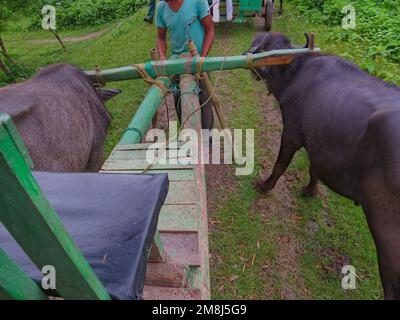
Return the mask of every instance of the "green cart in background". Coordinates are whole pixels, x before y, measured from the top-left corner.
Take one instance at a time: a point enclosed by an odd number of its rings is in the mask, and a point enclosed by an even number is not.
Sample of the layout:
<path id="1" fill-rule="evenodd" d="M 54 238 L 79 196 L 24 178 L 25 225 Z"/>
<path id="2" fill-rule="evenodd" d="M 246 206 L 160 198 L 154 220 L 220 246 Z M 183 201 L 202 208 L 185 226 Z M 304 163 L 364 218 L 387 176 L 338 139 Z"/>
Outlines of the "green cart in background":
<path id="1" fill-rule="evenodd" d="M 272 28 L 272 25 L 274 9 L 274 0 L 233 0 L 234 6 L 235 16 L 234 23 L 242 23 L 246 22 L 245 15 L 247 13 L 254 14 L 258 14 L 265 19 L 265 30 L 269 32 Z M 215 1 L 208 1 L 211 2 L 210 7 L 211 9 L 215 5 Z M 281 6 L 279 12 L 283 11 L 282 10 L 282 0 L 281 1 Z M 221 0 L 221 2 L 225 2 L 225 0 Z"/>

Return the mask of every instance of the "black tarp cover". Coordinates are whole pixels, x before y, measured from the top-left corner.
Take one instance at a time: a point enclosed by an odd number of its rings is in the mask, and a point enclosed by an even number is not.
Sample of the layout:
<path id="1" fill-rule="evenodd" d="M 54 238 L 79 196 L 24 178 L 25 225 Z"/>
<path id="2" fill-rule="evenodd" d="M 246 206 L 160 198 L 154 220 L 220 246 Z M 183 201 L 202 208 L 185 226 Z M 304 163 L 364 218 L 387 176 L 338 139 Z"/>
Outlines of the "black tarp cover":
<path id="1" fill-rule="evenodd" d="M 144 283 L 148 253 L 157 226 L 159 213 L 168 192 L 168 178 L 166 174 L 148 175 L 117 174 L 77 173 L 56 173 L 34 172 L 36 180 L 60 217 L 65 227 L 113 299 L 141 299 Z M 26 254 L 22 250 L 4 227 L 0 223 L 0 247 L 12 258 L 37 282 L 41 283 L 42 275 Z"/>

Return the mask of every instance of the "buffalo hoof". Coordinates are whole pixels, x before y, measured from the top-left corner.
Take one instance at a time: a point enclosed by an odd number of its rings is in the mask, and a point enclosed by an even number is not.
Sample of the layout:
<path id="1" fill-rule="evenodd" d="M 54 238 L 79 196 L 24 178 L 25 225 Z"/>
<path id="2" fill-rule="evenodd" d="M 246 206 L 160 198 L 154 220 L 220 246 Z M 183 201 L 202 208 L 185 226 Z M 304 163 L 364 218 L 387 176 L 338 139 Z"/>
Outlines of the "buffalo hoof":
<path id="1" fill-rule="evenodd" d="M 318 188 L 316 187 L 311 187 L 307 186 L 302 189 L 301 194 L 304 197 L 314 197 L 318 195 Z"/>
<path id="2" fill-rule="evenodd" d="M 278 14 L 281 15 L 283 14 L 283 10 L 279 10 Z"/>
<path id="3" fill-rule="evenodd" d="M 259 182 L 255 183 L 255 189 L 261 193 L 265 193 L 271 190 L 272 189 L 268 187 L 264 181 L 257 181 Z"/>

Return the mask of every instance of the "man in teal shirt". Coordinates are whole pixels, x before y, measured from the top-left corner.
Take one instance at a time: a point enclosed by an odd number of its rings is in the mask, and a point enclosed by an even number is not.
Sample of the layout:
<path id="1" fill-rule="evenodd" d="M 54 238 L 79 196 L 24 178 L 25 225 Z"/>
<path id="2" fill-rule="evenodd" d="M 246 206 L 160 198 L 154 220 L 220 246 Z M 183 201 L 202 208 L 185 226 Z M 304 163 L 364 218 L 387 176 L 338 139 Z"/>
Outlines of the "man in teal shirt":
<path id="1" fill-rule="evenodd" d="M 180 54 L 189 51 L 187 45 L 187 40 L 192 40 L 202 57 L 206 57 L 211 49 L 214 38 L 214 28 L 207 0 L 166 0 L 159 3 L 157 7 L 156 20 L 156 24 L 158 28 L 157 35 L 157 47 L 161 60 L 167 59 L 167 30 L 170 34 L 171 46 L 172 54 Z M 202 109 L 202 127 L 206 129 L 212 129 L 214 120 L 212 104 L 209 101 Z M 209 94 L 201 80 L 199 86 L 201 91 L 199 95 L 200 105 L 209 100 Z M 176 105 L 177 111 L 180 117 L 180 106 L 178 105 L 179 96 L 175 96 Z"/>

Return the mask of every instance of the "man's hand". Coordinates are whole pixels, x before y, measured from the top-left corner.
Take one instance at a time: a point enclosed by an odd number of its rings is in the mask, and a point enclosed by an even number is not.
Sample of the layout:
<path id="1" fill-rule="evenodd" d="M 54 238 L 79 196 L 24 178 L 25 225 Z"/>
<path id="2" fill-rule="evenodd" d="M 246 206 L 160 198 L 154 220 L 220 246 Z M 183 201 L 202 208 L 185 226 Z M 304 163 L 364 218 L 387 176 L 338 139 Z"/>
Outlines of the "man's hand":
<path id="1" fill-rule="evenodd" d="M 205 32 L 205 36 L 203 42 L 203 48 L 201 54 L 202 57 L 206 57 L 211 49 L 214 39 L 215 35 L 214 24 L 212 20 L 211 15 L 204 17 L 201 21 Z"/>
<path id="2" fill-rule="evenodd" d="M 166 39 L 167 29 L 158 27 L 157 32 L 157 49 L 159 53 L 160 59 L 161 60 L 166 60 L 167 48 L 167 43 Z"/>

